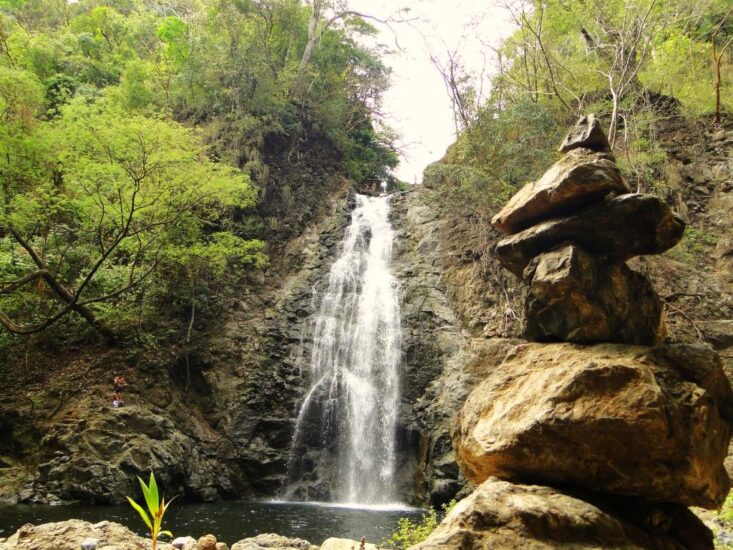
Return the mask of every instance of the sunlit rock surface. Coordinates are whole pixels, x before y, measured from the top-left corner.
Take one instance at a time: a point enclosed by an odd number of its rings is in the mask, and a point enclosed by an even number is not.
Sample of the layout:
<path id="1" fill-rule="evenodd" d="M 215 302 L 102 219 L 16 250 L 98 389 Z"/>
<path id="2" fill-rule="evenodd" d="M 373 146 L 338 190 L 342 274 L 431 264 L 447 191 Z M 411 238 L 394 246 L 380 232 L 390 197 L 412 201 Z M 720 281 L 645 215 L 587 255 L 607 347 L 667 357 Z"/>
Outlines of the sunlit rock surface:
<path id="1" fill-rule="evenodd" d="M 563 344 L 522 346 L 472 392 L 459 414 L 454 439 L 459 464 L 469 479 L 479 484 L 491 476 L 518 481 L 530 481 L 647 498 L 652 501 L 671 502 L 714 508 L 722 504 L 730 486 L 723 464 L 730 438 L 730 429 L 719 408 L 729 406 L 730 388 L 719 363 L 677 366 L 676 360 L 654 360 L 665 353 L 642 347 L 606 344 L 590 347 Z M 723 387 L 706 389 L 711 380 Z M 694 360 L 692 352 L 679 359 Z"/>
<path id="2" fill-rule="evenodd" d="M 580 118 L 574 127 L 570 130 L 559 149 L 563 154 L 577 148 L 586 148 L 595 151 L 609 153 L 611 152 L 611 148 L 607 138 L 601 127 L 600 122 L 593 113 Z"/>
<path id="3" fill-rule="evenodd" d="M 713 534 L 688 509 L 678 505 L 654 506 L 638 501 L 625 501 L 621 503 L 588 493 L 569 493 L 550 487 L 514 484 L 490 478 L 477 488 L 471 495 L 460 502 L 425 541 L 410 550 L 487 549 L 593 549 L 607 548 L 622 549 L 709 550 L 713 548 Z"/>
<path id="4" fill-rule="evenodd" d="M 601 200 L 610 193 L 623 194 L 631 192 L 616 164 L 608 154 L 595 153 L 587 149 L 574 149 L 552 166 L 539 180 L 527 184 L 515 194 L 499 213 L 492 218 L 492 225 L 506 233 L 515 233 L 541 221 L 567 213 L 573 209 Z"/>
<path id="5" fill-rule="evenodd" d="M 626 194 L 598 203 L 570 216 L 545 221 L 501 240 L 496 247 L 497 258 L 506 269 L 519 276 L 534 257 L 548 251 L 565 242 L 575 243 L 589 252 L 603 257 L 608 261 L 621 262 L 642 254 L 659 254 L 673 247 L 682 237 L 685 225 L 683 220 L 656 196 L 640 194 Z"/>
<path id="6" fill-rule="evenodd" d="M 85 539 L 97 539 L 97 550 L 107 547 L 119 550 L 137 550 L 150 546 L 150 542 L 138 536 L 125 527 L 117 523 L 105 521 L 94 524 L 80 520 L 73 519 L 66 521 L 36 525 L 26 524 L 7 539 L 4 543 L 0 543 L 0 550 L 78 550 Z"/>
<path id="7" fill-rule="evenodd" d="M 306 540 L 298 538 L 292 538 L 270 533 L 258 535 L 254 537 L 243 539 L 235 543 L 231 546 L 231 550 L 261 550 L 266 549 L 289 550 L 315 550 L 319 547 L 313 545 Z"/>

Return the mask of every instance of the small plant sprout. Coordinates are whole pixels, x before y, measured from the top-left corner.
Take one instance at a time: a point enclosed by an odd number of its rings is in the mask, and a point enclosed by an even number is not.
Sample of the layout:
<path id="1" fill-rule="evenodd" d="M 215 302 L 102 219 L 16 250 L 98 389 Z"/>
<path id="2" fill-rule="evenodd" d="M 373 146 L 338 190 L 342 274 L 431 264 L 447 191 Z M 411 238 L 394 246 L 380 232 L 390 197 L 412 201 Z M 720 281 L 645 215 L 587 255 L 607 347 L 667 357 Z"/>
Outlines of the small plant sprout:
<path id="1" fill-rule="evenodd" d="M 166 504 L 164 497 L 159 500 L 159 494 L 157 484 L 153 473 L 151 472 L 148 486 L 139 476 L 138 478 L 144 497 L 148 512 L 147 512 L 136 502 L 128 496 L 127 498 L 131 505 L 139 514 L 147 526 L 150 530 L 152 542 L 152 550 L 156 550 L 158 537 L 162 534 L 172 537 L 171 531 L 161 531 L 162 520 L 165 512 L 173 499 Z"/>

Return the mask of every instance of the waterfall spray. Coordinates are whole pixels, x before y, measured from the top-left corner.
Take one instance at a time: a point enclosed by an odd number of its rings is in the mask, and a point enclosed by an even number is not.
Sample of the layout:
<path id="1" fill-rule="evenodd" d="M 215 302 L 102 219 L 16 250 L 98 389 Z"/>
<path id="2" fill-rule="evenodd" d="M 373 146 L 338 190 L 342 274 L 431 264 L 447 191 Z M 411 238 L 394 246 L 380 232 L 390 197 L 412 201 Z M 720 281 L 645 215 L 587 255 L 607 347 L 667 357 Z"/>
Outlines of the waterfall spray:
<path id="1" fill-rule="evenodd" d="M 288 482 L 293 483 L 291 476 L 305 440 L 313 436 L 305 430 L 320 429 L 322 449 L 318 453 L 313 470 L 327 471 L 330 479 L 330 500 L 350 503 L 379 504 L 394 502 L 395 442 L 397 413 L 399 405 L 399 377 L 401 334 L 398 283 L 389 270 L 394 232 L 389 222 L 389 197 L 375 198 L 357 195 L 355 208 L 343 242 L 340 255 L 330 270 L 327 288 L 323 294 L 314 323 L 312 351 L 307 375 L 310 384 L 299 411 L 289 465 Z"/>

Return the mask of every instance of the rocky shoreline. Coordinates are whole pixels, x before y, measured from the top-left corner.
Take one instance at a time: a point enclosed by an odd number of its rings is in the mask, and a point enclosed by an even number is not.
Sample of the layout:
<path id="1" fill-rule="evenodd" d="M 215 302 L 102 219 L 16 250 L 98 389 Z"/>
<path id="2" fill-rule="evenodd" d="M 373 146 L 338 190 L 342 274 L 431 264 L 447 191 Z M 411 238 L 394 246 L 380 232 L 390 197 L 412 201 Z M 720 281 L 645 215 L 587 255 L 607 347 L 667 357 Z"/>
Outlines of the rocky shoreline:
<path id="1" fill-rule="evenodd" d="M 49 523 L 38 525 L 26 524 L 7 539 L 0 539 L 0 550 L 138 550 L 151 547 L 152 541 L 137 535 L 119 523 L 104 521 L 93 524 L 82 520 L 72 519 L 66 521 Z M 231 546 L 224 542 L 218 541 L 214 535 L 208 534 L 196 539 L 190 536 L 177 537 L 168 543 L 159 542 L 157 546 L 158 550 L 261 550 L 265 549 L 280 550 L 376 550 L 376 545 L 363 541 L 357 541 L 332 537 L 325 539 L 319 547 L 301 538 L 290 538 L 275 534 L 262 534 L 234 542 Z"/>

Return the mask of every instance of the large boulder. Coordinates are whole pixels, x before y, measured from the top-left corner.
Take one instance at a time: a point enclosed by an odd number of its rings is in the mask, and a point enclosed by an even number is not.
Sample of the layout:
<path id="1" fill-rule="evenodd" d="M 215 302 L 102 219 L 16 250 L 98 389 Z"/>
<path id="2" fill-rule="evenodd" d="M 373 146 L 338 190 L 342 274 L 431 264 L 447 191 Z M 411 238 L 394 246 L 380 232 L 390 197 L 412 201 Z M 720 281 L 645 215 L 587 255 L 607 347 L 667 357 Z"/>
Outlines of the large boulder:
<path id="1" fill-rule="evenodd" d="M 278 534 L 267 533 L 238 541 L 231 546 L 231 550 L 262 550 L 266 549 L 287 550 L 317 550 L 318 547 L 303 539 L 286 537 Z"/>
<path id="2" fill-rule="evenodd" d="M 610 153 L 611 149 L 610 145 L 600 125 L 599 121 L 593 113 L 589 115 L 581 117 L 567 135 L 559 149 L 563 153 L 567 153 L 572 150 L 579 148 L 586 148 L 598 152 Z"/>
<path id="3" fill-rule="evenodd" d="M 662 253 L 675 245 L 682 237 L 685 226 L 684 221 L 656 196 L 641 194 L 625 194 L 600 202 L 575 215 L 546 221 L 503 239 L 497 245 L 495 252 L 501 265 L 519 277 L 534 257 L 548 251 L 565 242 L 573 242 L 591 253 L 601 256 L 608 262 L 621 262 L 638 255 Z"/>
<path id="4" fill-rule="evenodd" d="M 630 269 L 624 264 L 613 264 L 607 267 L 596 257 L 589 254 L 579 247 L 568 243 L 536 257 L 523 272 L 530 291 L 525 302 L 526 322 L 524 332 L 525 338 L 536 341 L 561 340 L 576 342 L 597 342 L 601 341 L 652 345 L 660 342 L 664 338 L 663 306 L 650 281 L 645 276 Z"/>
<path id="5" fill-rule="evenodd" d="M 89 409 L 79 418 L 75 411 L 62 420 L 53 422 L 41 441 L 41 446 L 57 450 L 48 460 L 38 465 L 36 477 L 28 493 L 36 498 L 43 494 L 46 501 L 69 500 L 81 500 L 104 504 L 123 502 L 126 495 L 138 489 L 132 473 L 156 472 L 159 484 L 166 488 L 166 494 L 184 493 L 199 500 L 209 501 L 218 499 L 225 489 L 233 493 L 232 475 L 210 452 L 210 446 L 197 443 L 210 434 L 186 434 L 166 415 L 142 405 L 129 405 L 118 409 L 106 407 Z"/>
<path id="6" fill-rule="evenodd" d="M 501 549 L 570 549 L 577 550 L 587 548 L 713 550 L 713 535 L 688 509 L 678 505 L 650 506 L 632 499 L 609 503 L 606 498 L 595 495 L 565 493 L 553 488 L 528 485 L 516 485 L 490 477 L 468 497 L 458 503 L 426 540 L 410 550 Z"/>
<path id="7" fill-rule="evenodd" d="M 604 344 L 588 347 L 565 344 L 525 344 L 472 391 L 459 414 L 453 437 L 458 461 L 469 481 L 480 483 L 492 476 L 515 481 L 527 481 L 582 488 L 615 494 L 639 496 L 658 502 L 671 502 L 714 508 L 722 504 L 731 485 L 723 465 L 730 438 L 729 424 L 721 418 L 720 409 L 727 410 L 730 404 L 730 387 L 719 363 L 708 361 L 694 366 L 678 364 L 673 354 L 647 347 Z M 694 353 L 686 353 L 684 361 L 694 360 Z M 725 388 L 713 389 L 711 380 Z"/>
<path id="8" fill-rule="evenodd" d="M 0 545 L 0 550 L 39 550 L 44 549 L 67 550 L 79 550 L 83 541 L 96 538 L 97 548 L 101 549 L 107 546 L 112 546 L 118 550 L 137 550 L 148 547 L 150 543 L 123 526 L 114 522 L 104 521 L 94 524 L 80 520 L 73 520 L 35 525 L 28 524 L 23 526 Z"/>
<path id="9" fill-rule="evenodd" d="M 378 548 L 375 544 L 358 541 L 351 539 L 337 538 L 333 537 L 325 540 L 321 545 L 321 550 L 377 550 Z"/>
<path id="10" fill-rule="evenodd" d="M 496 228 L 506 233 L 514 233 L 546 219 L 571 213 L 577 208 L 600 200 L 610 193 L 625 194 L 630 192 L 628 185 L 624 180 L 619 169 L 609 155 L 593 152 L 586 149 L 574 149 L 553 165 L 538 181 L 529 183 L 516 193 L 491 222 Z"/>

